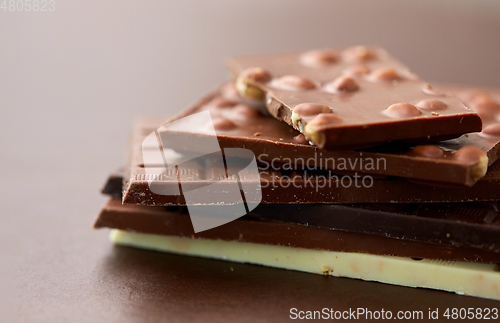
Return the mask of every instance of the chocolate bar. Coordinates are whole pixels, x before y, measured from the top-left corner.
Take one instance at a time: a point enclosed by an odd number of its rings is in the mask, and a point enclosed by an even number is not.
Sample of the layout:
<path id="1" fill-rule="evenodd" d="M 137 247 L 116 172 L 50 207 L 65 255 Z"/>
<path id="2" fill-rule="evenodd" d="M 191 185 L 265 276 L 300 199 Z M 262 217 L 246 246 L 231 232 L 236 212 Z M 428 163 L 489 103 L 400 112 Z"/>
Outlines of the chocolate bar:
<path id="1" fill-rule="evenodd" d="M 500 234 L 500 207 L 499 202 L 473 202 L 471 203 L 417 203 L 367 204 L 329 205 L 321 204 L 299 205 L 277 204 L 262 204 L 247 214 L 246 218 L 257 220 L 279 222 L 290 225 L 299 225 L 329 230 L 337 230 L 385 237 L 408 241 L 415 241 L 460 247 L 486 249 L 500 254 L 500 242 L 497 238 Z M 161 208 L 155 207 L 141 207 L 129 206 L 122 208 L 115 202 L 109 202 L 102 212 L 108 211 L 112 214 L 128 211 L 138 211 L 132 217 L 138 218 L 137 213 L 141 212 L 158 214 L 162 213 Z M 165 207 L 169 212 L 187 212 L 186 207 Z M 171 232 L 146 230 L 140 232 L 159 234 L 174 234 Z M 122 190 L 116 187 L 116 190 L 107 194 L 114 198 Z M 108 178 L 108 183 L 115 180 L 115 175 Z"/>
<path id="2" fill-rule="evenodd" d="M 462 223 L 458 220 L 442 219 L 439 213 L 431 213 L 439 217 L 434 221 L 429 216 L 421 221 L 415 221 L 416 216 L 395 213 L 377 214 L 361 207 L 345 207 L 321 208 L 307 207 L 296 210 L 285 208 L 278 211 L 279 215 L 273 217 L 273 212 L 283 207 L 270 208 L 266 206 L 260 207 L 246 216 L 216 228 L 195 234 L 186 208 L 169 209 L 161 207 L 148 207 L 132 205 L 122 205 L 119 200 L 111 199 L 103 208 L 94 224 L 95 228 L 109 228 L 151 234 L 244 242 L 343 252 L 359 252 L 379 255 L 446 260 L 447 261 L 469 261 L 489 263 L 500 263 L 500 242 L 496 241 L 500 230 L 497 218 L 494 225 L 472 223 L 465 217 L 468 222 Z M 452 229 L 444 232 L 453 232 L 453 237 L 444 238 L 442 243 L 426 236 L 414 236 L 422 233 L 414 228 L 415 224 L 420 227 L 430 224 L 427 230 L 437 234 L 436 229 L 441 229 L 447 225 Z M 333 225 L 326 227 L 318 227 L 315 222 L 323 215 Z M 358 219 L 362 227 L 346 230 L 345 224 L 350 225 Z M 290 220 L 283 217 L 284 212 L 290 213 Z M 406 236 L 400 237 L 401 231 L 408 232 Z M 295 224 L 297 217 L 302 224 Z M 368 222 L 368 216 L 374 221 Z M 467 212 L 467 205 L 462 208 Z M 435 222 L 442 222 L 440 226 Z M 358 216 L 354 215 L 357 210 Z"/>
<path id="3" fill-rule="evenodd" d="M 274 117 L 287 123 L 302 133 L 318 147 L 328 149 L 349 149 L 364 148 L 394 141 L 428 142 L 458 137 L 462 134 L 481 131 L 481 120 L 477 114 L 469 110 L 457 99 L 447 94 L 436 91 L 410 71 L 407 67 L 392 57 L 384 49 L 364 46 L 342 49 L 329 49 L 298 53 L 247 56 L 237 57 L 228 60 L 228 65 L 237 77 L 237 87 L 239 92 L 245 96 L 257 99 L 265 99 L 268 110 Z"/>
<path id="4" fill-rule="evenodd" d="M 331 170 L 336 173 L 346 174 L 356 172 L 380 176 L 396 176 L 433 183 L 445 183 L 471 186 L 486 173 L 486 167 L 498 159 L 500 146 L 500 134 L 488 133 L 462 135 L 460 138 L 440 142 L 433 145 L 418 145 L 413 147 L 389 145 L 372 149 L 368 151 L 335 151 L 323 150 L 309 144 L 302 134 L 272 117 L 263 114 L 243 100 L 236 92 L 233 85 L 229 83 L 220 89 L 206 96 L 189 108 L 169 120 L 167 124 L 176 121 L 184 124 L 175 132 L 166 126 L 158 129 L 160 137 L 168 132 L 177 140 L 168 140 L 168 148 L 180 151 L 193 149 L 199 145 L 185 144 L 190 141 L 195 143 L 212 135 L 204 125 L 205 120 L 193 118 L 183 122 L 182 118 L 207 110 L 211 113 L 219 145 L 223 148 L 245 148 L 253 151 L 259 163 L 267 168 L 302 169 L 318 168 Z M 465 95 L 469 90 L 451 86 L 450 92 Z M 491 90 L 492 94 L 500 99 L 500 92 Z M 158 158 L 156 164 L 163 164 L 163 158 Z M 498 103 L 492 96 L 490 102 Z M 152 124 L 151 132 L 155 130 Z"/>
<path id="5" fill-rule="evenodd" d="M 259 203 L 270 204 L 313 204 L 318 203 L 341 204 L 364 203 L 414 203 L 492 201 L 499 201 L 500 166 L 498 162 L 489 167 L 488 173 L 472 187 L 447 187 L 423 185 L 398 178 L 390 177 L 383 179 L 377 179 L 367 175 L 358 174 L 354 176 L 338 175 L 328 171 L 308 170 L 301 171 L 277 169 L 261 169 L 259 174 L 245 174 L 241 181 L 234 176 L 221 182 L 221 175 L 226 173 L 225 165 L 219 162 L 212 164 L 203 164 L 194 159 L 190 162 L 184 162 L 175 169 L 166 171 L 161 167 L 149 167 L 148 172 L 144 166 L 142 144 L 145 148 L 144 153 L 149 154 L 149 146 L 143 142 L 144 138 L 159 125 L 160 119 L 150 119 L 137 122 L 133 135 L 130 164 L 128 168 L 122 203 L 156 206 L 161 205 L 183 205 L 187 204 L 182 194 L 167 194 L 179 190 L 179 183 L 194 186 L 217 182 L 221 185 L 220 190 L 230 192 L 230 187 L 243 183 L 250 185 L 260 183 L 262 199 Z M 158 194 L 149 189 L 152 182 L 155 187 L 166 192 L 165 194 Z M 174 151 L 165 148 L 162 153 L 176 155 Z M 236 203 L 240 200 L 226 200 L 226 204 Z M 218 203 L 218 197 L 211 202 Z M 431 167 L 427 172 L 433 172 Z M 224 190 L 223 185 L 228 185 Z"/>
<path id="6" fill-rule="evenodd" d="M 452 292 L 459 294 L 500 300 L 498 265 L 465 262 L 441 261 L 423 259 L 418 261 L 408 258 L 374 255 L 359 253 L 338 252 L 266 245 L 252 243 L 204 239 L 195 239 L 183 237 L 145 234 L 120 230 L 111 230 L 110 239 L 115 244 L 133 247 L 222 260 L 235 262 L 255 264 L 292 270 L 338 277 L 345 277 L 411 287 L 421 287 Z"/>

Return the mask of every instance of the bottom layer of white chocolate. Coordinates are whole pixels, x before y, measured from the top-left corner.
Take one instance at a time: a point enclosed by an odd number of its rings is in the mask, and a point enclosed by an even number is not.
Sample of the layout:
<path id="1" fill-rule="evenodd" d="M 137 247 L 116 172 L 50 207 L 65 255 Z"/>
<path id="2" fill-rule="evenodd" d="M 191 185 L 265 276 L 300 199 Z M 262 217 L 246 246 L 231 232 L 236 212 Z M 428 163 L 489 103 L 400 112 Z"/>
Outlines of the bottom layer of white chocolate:
<path id="1" fill-rule="evenodd" d="M 316 250 L 230 241 L 199 239 L 136 233 L 116 230 L 111 231 L 110 240 L 116 244 L 188 255 L 219 259 L 236 262 L 255 264 L 319 274 L 353 278 L 411 287 L 422 287 L 448 291 L 456 293 L 500 300 L 500 272 L 495 271 L 495 265 L 461 262 L 433 260 L 414 260 L 410 258 L 405 258 L 355 253 L 335 252 L 320 250 Z"/>

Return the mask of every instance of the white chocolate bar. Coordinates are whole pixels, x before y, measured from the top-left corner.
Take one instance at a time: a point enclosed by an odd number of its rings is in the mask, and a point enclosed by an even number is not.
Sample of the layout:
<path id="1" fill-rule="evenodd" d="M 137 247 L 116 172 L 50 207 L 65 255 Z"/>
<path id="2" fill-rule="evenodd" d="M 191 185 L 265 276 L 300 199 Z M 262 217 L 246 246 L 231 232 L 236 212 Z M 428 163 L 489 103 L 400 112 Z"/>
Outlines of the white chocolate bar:
<path id="1" fill-rule="evenodd" d="M 110 235 L 110 240 L 116 244 L 186 255 L 205 257 L 243 263 L 247 263 L 333 276 L 353 278 L 411 287 L 421 287 L 447 291 L 459 294 L 500 300 L 500 272 L 495 270 L 495 265 L 466 262 L 433 260 L 415 260 L 408 258 L 385 256 L 357 253 L 336 252 L 241 242 L 190 238 L 136 233 L 113 229 Z"/>

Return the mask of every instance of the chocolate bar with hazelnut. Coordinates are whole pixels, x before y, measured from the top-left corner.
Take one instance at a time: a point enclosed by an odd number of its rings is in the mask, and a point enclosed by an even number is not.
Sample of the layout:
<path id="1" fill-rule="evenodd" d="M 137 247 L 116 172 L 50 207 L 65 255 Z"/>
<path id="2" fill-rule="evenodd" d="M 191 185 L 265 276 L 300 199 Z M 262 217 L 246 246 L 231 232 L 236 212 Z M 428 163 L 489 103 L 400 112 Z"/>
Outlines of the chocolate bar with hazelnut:
<path id="1" fill-rule="evenodd" d="M 468 109 L 463 103 L 453 96 L 435 90 L 413 73 L 403 64 L 391 56 L 383 48 L 359 46 L 350 48 L 317 50 L 306 52 L 233 57 L 226 62 L 237 78 L 236 83 L 238 91 L 244 96 L 264 100 L 268 110 L 274 117 L 287 123 L 305 135 L 307 139 L 319 147 L 332 150 L 364 148 L 394 141 L 405 141 L 425 143 L 459 137 L 465 133 L 478 132 L 482 129 L 481 120 L 478 114 Z"/>
<path id="2" fill-rule="evenodd" d="M 126 172 L 123 199 L 123 204 L 134 204 L 151 206 L 166 205 L 185 205 L 186 202 L 182 194 L 159 193 L 151 189 L 151 184 L 162 192 L 170 192 L 179 191 L 179 185 L 200 186 L 217 182 L 220 187 L 220 192 L 231 192 L 231 188 L 238 183 L 255 187 L 259 182 L 262 199 L 258 202 L 266 204 L 314 204 L 319 203 L 338 204 L 361 203 L 394 203 L 498 201 L 500 197 L 500 162 L 490 165 L 487 174 L 472 187 L 460 186 L 433 186 L 412 182 L 402 178 L 390 177 L 379 179 L 366 174 L 339 175 L 327 170 L 290 170 L 261 167 L 258 173 L 246 174 L 240 177 L 220 178 L 229 169 L 219 162 L 213 163 L 202 163 L 198 160 L 191 160 L 166 171 L 163 164 L 159 161 L 156 170 L 154 163 L 144 168 L 144 154 L 148 155 L 157 151 L 158 147 L 150 146 L 143 139 L 161 124 L 162 119 L 154 118 L 137 122 L 132 138 L 130 164 Z M 440 169 L 432 164 L 426 170 L 437 177 Z M 163 154 L 178 154 L 171 149 L 163 147 Z M 225 204 L 239 203 L 241 197 L 237 196 L 238 200 L 225 200 Z M 232 169 L 231 173 L 235 174 L 242 169 Z M 218 197 L 209 203 L 219 203 Z M 222 148 L 224 152 L 229 148 Z"/>
<path id="3" fill-rule="evenodd" d="M 261 166 L 274 169 L 298 170 L 303 169 L 328 169 L 335 173 L 349 174 L 354 172 L 370 174 L 375 177 L 395 176 L 432 183 L 460 185 L 472 185 L 486 173 L 486 167 L 498 159 L 500 146 L 500 133 L 486 131 L 492 127 L 500 126 L 500 120 L 495 124 L 488 125 L 482 133 L 467 134 L 455 139 L 439 142 L 432 145 L 418 145 L 414 146 L 402 145 L 388 145 L 363 151 L 332 151 L 319 148 L 310 144 L 303 135 L 287 125 L 264 113 L 237 94 L 234 84 L 229 83 L 203 97 L 191 107 L 168 120 L 169 123 L 203 111 L 209 111 L 211 115 L 215 134 L 210 132 L 204 119 L 191 118 L 176 130 L 165 128 L 158 129 L 160 135 L 167 130 L 176 137 L 168 143 L 169 148 L 180 151 L 192 150 L 200 145 L 194 144 L 211 136 L 216 135 L 221 148 L 244 148 L 252 150 Z M 500 91 L 491 89 L 488 92 L 457 87 L 447 87 L 450 91 L 470 98 L 481 97 L 481 102 L 489 102 L 493 109 L 500 98 Z M 150 133 L 156 129 L 157 124 L 151 124 Z M 163 163 L 162 159 L 158 158 L 157 163 Z M 474 109 L 476 104 L 470 103 Z"/>

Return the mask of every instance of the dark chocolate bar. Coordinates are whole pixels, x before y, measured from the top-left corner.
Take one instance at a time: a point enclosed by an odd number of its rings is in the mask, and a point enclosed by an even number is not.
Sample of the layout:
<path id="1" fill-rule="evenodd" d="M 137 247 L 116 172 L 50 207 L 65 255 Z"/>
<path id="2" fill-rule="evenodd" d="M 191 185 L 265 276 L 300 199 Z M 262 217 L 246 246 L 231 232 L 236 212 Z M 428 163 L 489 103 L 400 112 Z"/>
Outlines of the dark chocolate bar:
<path id="1" fill-rule="evenodd" d="M 122 197 L 123 184 L 124 172 L 124 168 L 119 168 L 109 176 L 107 181 L 106 182 L 104 187 L 102 188 L 101 193 L 108 195 L 116 199 L 121 199 Z"/>
<path id="2" fill-rule="evenodd" d="M 376 179 L 370 176 L 359 174 L 352 176 L 338 175 L 328 171 L 305 170 L 301 171 L 289 170 L 261 169 L 259 174 L 248 174 L 242 178 L 242 183 L 253 184 L 260 182 L 262 198 L 261 203 L 296 204 L 305 204 L 326 203 L 333 204 L 366 203 L 410 203 L 496 201 L 500 199 L 500 162 L 489 167 L 488 173 L 472 187 L 451 187 L 431 186 L 413 183 L 403 179 L 390 177 L 383 179 Z M 131 164 L 126 174 L 123 200 L 123 204 L 156 205 L 185 205 L 186 202 L 182 194 L 157 194 L 150 190 L 150 182 L 166 191 L 178 191 L 179 183 L 195 186 L 221 181 L 220 175 L 226 171 L 222 163 L 201 164 L 195 160 L 178 165 L 176 169 L 166 171 L 159 166 L 157 170 L 161 176 L 147 172 L 144 166 L 141 145 L 145 137 L 158 125 L 159 119 L 150 119 L 138 123 L 135 128 L 132 143 Z M 223 181 L 229 191 L 239 181 L 235 176 Z M 163 153 L 168 153 L 169 149 L 164 149 Z M 214 205 L 221 201 L 213 200 Z M 432 166 L 428 171 L 433 172 Z M 143 153 L 148 153 L 148 148 Z M 221 185 L 221 191 L 225 190 Z M 232 201 L 226 201 L 227 205 Z"/>
<path id="3" fill-rule="evenodd" d="M 103 208 L 94 224 L 95 228 L 111 228 L 151 234 L 235 241 L 304 248 L 348 252 L 356 252 L 403 257 L 434 259 L 439 259 L 449 261 L 468 261 L 492 263 L 500 262 L 500 250 L 491 248 L 486 245 L 482 248 L 471 247 L 466 244 L 458 245 L 396 239 L 369 234 L 356 233 L 274 221 L 265 221 L 247 216 L 210 230 L 195 234 L 185 208 L 169 209 L 158 207 L 148 207 L 129 205 L 122 205 L 119 200 L 111 199 Z M 340 213 L 334 215 L 344 218 L 344 214 Z M 308 217 L 300 210 L 303 217 Z"/>
<path id="4" fill-rule="evenodd" d="M 398 239 L 470 247 L 489 250 L 500 253 L 500 203 L 496 202 L 447 203 L 412 203 L 331 205 L 319 204 L 299 205 L 277 204 L 262 204 L 246 215 L 249 218 L 315 227 L 325 229 L 376 235 Z M 115 191 L 107 194 L 113 197 L 122 192 L 120 188 L 115 187 Z M 167 207 L 167 210 L 181 210 L 185 207 Z M 116 177 L 112 175 L 108 180 L 114 182 Z"/>
<path id="5" fill-rule="evenodd" d="M 466 133 L 481 131 L 481 120 L 477 114 L 469 110 L 457 99 L 449 95 L 436 91 L 410 71 L 407 67 L 392 57 L 382 48 L 362 46 L 344 49 L 329 49 L 298 53 L 236 57 L 228 60 L 228 65 L 237 76 L 237 88 L 243 95 L 258 99 L 265 99 L 268 110 L 276 118 L 284 121 L 302 133 L 318 147 L 329 149 L 352 149 L 369 147 L 392 141 L 428 142 L 454 138 Z"/>
<path id="6" fill-rule="evenodd" d="M 233 84 L 227 84 L 221 89 L 211 93 L 186 110 L 169 120 L 167 124 L 202 111 L 210 110 L 220 148 L 245 148 L 253 151 L 259 163 L 267 168 L 302 169 L 318 168 L 331 170 L 335 173 L 359 172 L 379 176 L 395 176 L 435 183 L 444 183 L 466 185 L 470 186 L 485 174 L 487 164 L 491 164 L 499 158 L 500 135 L 481 133 L 468 134 L 455 139 L 440 142 L 433 145 L 419 145 L 412 147 L 405 145 L 388 145 L 371 149 L 367 151 L 332 151 L 320 149 L 309 144 L 303 135 L 285 124 L 268 115 L 264 115 L 256 109 L 242 100 L 236 93 Z M 213 135 L 205 128 L 204 119 L 191 119 L 175 132 L 167 127 L 159 127 L 159 136 L 167 132 L 178 137 L 185 136 L 195 143 Z M 179 151 L 192 149 L 197 145 L 186 145 L 184 140 L 170 140 L 167 147 Z M 456 87 L 450 87 L 451 92 L 463 95 L 468 93 L 468 90 Z M 497 103 L 493 96 L 500 98 L 500 92 L 491 90 L 492 96 L 490 102 Z M 162 164 L 164 159 L 158 158 L 157 163 Z M 153 125 L 150 131 L 156 130 Z"/>

